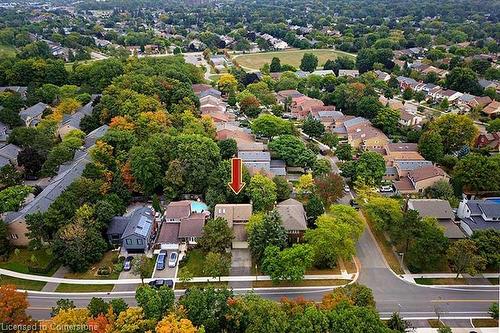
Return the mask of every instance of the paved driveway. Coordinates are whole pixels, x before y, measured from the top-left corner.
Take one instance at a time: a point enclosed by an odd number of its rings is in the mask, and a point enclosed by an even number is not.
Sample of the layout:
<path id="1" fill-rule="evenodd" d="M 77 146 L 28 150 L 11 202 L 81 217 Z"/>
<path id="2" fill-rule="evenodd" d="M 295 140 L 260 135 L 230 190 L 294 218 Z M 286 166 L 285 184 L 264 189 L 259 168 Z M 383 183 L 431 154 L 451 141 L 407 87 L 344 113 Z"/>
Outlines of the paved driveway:
<path id="1" fill-rule="evenodd" d="M 247 249 L 232 249 L 232 256 L 230 274 L 232 276 L 246 276 L 251 275 L 251 267 L 252 263 L 251 258 L 250 251 L 247 247 Z M 252 282 L 230 282 L 229 285 L 230 288 L 249 288 L 252 286 Z"/>
<path id="2" fill-rule="evenodd" d="M 168 251 L 165 264 L 165 268 L 162 270 L 157 270 L 155 265 L 155 268 L 153 272 L 153 277 L 156 278 L 168 279 L 172 279 L 176 278 L 178 269 L 178 261 L 176 266 L 172 268 L 168 267 L 168 260 L 169 256 L 172 251 Z"/>
<path id="3" fill-rule="evenodd" d="M 113 290 L 114 292 L 123 291 L 135 291 L 138 286 L 138 284 L 119 284 L 114 286 Z M 139 278 L 139 277 L 133 274 L 132 270 L 128 271 L 122 271 L 120 274 L 118 279 L 134 279 Z M 134 264 L 133 262 L 132 265 Z"/>

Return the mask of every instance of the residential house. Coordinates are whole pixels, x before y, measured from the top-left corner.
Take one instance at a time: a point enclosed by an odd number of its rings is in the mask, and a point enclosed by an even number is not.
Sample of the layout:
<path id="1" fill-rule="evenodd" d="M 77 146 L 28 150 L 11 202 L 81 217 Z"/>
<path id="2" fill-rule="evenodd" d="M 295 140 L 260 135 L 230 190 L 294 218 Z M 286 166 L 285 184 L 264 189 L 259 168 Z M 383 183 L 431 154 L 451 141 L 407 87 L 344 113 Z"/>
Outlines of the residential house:
<path id="1" fill-rule="evenodd" d="M 337 76 L 341 77 L 346 76 L 346 77 L 357 78 L 359 75 L 360 74 L 358 70 L 343 69 L 339 69 L 339 75 Z"/>
<path id="2" fill-rule="evenodd" d="M 410 171 L 411 171 L 424 167 L 432 166 L 434 164 L 430 161 L 426 161 L 428 160 L 421 159 L 416 156 L 415 155 L 415 159 L 411 160 L 394 160 L 393 165 L 395 166 L 398 173 L 398 177 L 401 178 L 406 177 Z"/>
<path id="3" fill-rule="evenodd" d="M 424 160 L 424 158 L 418 153 L 417 144 L 413 143 L 388 143 L 384 148 L 382 153 L 386 164 L 386 173 L 384 178 L 388 180 L 394 180 L 399 179 L 399 175 L 398 170 L 395 166 L 395 162 L 399 160 L 409 161 L 413 161 Z"/>
<path id="4" fill-rule="evenodd" d="M 8 126 L 1 122 L 0 123 L 0 144 L 7 141 L 8 137 L 7 130 L 8 132 Z M 2 109 L 1 105 L 0 107 L 0 111 Z"/>
<path id="5" fill-rule="evenodd" d="M 83 106 L 74 113 L 70 115 L 64 115 L 62 122 L 59 125 L 58 131 L 58 135 L 62 138 L 72 130 L 80 129 L 80 123 L 82 119 L 86 116 L 90 116 L 93 111 L 93 102 L 91 101 Z"/>
<path id="6" fill-rule="evenodd" d="M 461 96 L 463 95 L 462 93 L 449 89 L 440 89 L 432 94 L 431 96 L 437 100 L 440 101 L 446 99 L 450 102 L 453 102 Z"/>
<path id="7" fill-rule="evenodd" d="M 479 79 L 478 82 L 480 86 L 484 89 L 492 88 L 496 90 L 495 91 L 499 92 L 500 88 L 500 82 L 491 80 Z"/>
<path id="8" fill-rule="evenodd" d="M 439 224 L 444 230 L 444 234 L 447 238 L 452 240 L 461 239 L 466 237 L 464 233 L 460 228 L 458 224 L 454 222 L 455 216 L 449 203 L 447 200 L 435 199 L 409 199 L 407 203 L 407 210 L 416 210 L 422 218 L 427 217 L 436 218 Z"/>
<path id="9" fill-rule="evenodd" d="M 309 96 L 301 96 L 303 97 L 293 98 L 290 106 L 290 110 L 292 118 L 301 119 L 305 119 L 310 112 L 312 107 L 319 107 L 324 106 L 324 103 L 320 100 L 308 97 Z"/>
<path id="10" fill-rule="evenodd" d="M 481 148 L 488 149 L 491 153 L 495 154 L 500 153 L 500 132 L 495 132 L 493 133 L 481 133 L 476 140 L 476 146 L 477 148 Z"/>
<path id="11" fill-rule="evenodd" d="M 103 126 L 86 135 L 86 143 L 83 150 L 79 150 L 75 152 L 75 156 L 73 160 L 60 166 L 57 175 L 51 178 L 47 186 L 30 202 L 17 212 L 12 212 L 6 213 L 3 219 L 7 225 L 9 231 L 11 243 L 15 246 L 27 246 L 30 242 L 26 235 L 28 231 L 25 220 L 27 215 L 39 212 L 43 213 L 48 210 L 49 206 L 77 179 L 81 176 L 86 166 L 91 160 L 89 154 L 89 150 L 98 138 L 104 134 L 108 127 Z"/>
<path id="12" fill-rule="evenodd" d="M 296 90 L 284 90 L 277 92 L 276 96 L 277 102 L 283 104 L 290 103 L 293 98 L 303 97 L 304 95 Z"/>
<path id="13" fill-rule="evenodd" d="M 193 39 L 188 45 L 188 51 L 192 52 L 203 51 L 205 48 L 206 50 L 206 44 L 197 39 Z"/>
<path id="14" fill-rule="evenodd" d="M 391 77 L 390 74 L 387 73 L 379 70 L 376 70 L 374 71 L 377 76 L 377 79 L 382 81 L 387 82 L 389 81 Z"/>
<path id="15" fill-rule="evenodd" d="M 461 110 L 466 111 L 470 111 L 471 109 L 478 108 L 484 108 L 484 107 L 492 102 L 491 98 L 487 96 L 484 96 L 480 97 L 465 93 L 457 99 L 456 98 L 455 103 Z"/>
<path id="16" fill-rule="evenodd" d="M 412 127 L 416 127 L 422 123 L 423 119 L 423 117 L 414 113 L 409 112 L 403 109 L 400 109 L 399 112 L 400 112 L 400 116 L 399 123 L 401 126 Z"/>
<path id="17" fill-rule="evenodd" d="M 19 153 L 21 150 L 21 148 L 13 144 L 5 144 L 4 146 L 0 145 L 0 168 L 6 165 L 10 164 L 14 166 L 17 166 L 17 157 Z"/>
<path id="18" fill-rule="evenodd" d="M 243 164 L 248 168 L 251 173 L 262 172 L 267 173 L 271 173 L 271 168 L 270 164 L 271 160 L 270 152 L 266 151 L 238 151 L 238 158 L 242 159 Z"/>
<path id="19" fill-rule="evenodd" d="M 47 104 L 40 102 L 19 112 L 19 115 L 23 122 L 25 123 L 26 127 L 33 127 L 37 125 L 42 119 L 43 114 L 45 110 L 49 107 Z"/>
<path id="20" fill-rule="evenodd" d="M 494 118 L 499 116 L 500 114 L 500 102 L 496 101 L 493 101 L 485 107 L 483 108 L 482 112 L 489 116 L 490 118 Z"/>
<path id="21" fill-rule="evenodd" d="M 289 242 L 294 243 L 300 242 L 303 238 L 303 234 L 307 229 L 307 219 L 305 210 L 302 203 L 294 199 L 288 199 L 281 202 L 275 207 L 280 216 L 283 227 L 285 228 L 288 234 Z"/>
<path id="22" fill-rule="evenodd" d="M 365 126 L 363 127 L 356 128 L 356 130 L 348 134 L 348 141 L 351 146 L 355 149 L 360 148 L 364 150 L 378 150 L 383 148 L 389 141 L 386 135 L 380 130 L 372 126 Z"/>
<path id="23" fill-rule="evenodd" d="M 334 74 L 333 70 L 315 70 L 309 75 L 317 75 L 322 77 L 327 75 L 331 75 L 335 76 L 335 72 Z"/>
<path id="24" fill-rule="evenodd" d="M 203 92 L 209 90 L 214 88 L 210 85 L 206 84 L 193 84 L 192 87 L 192 89 L 195 95 L 198 96 Z"/>
<path id="25" fill-rule="evenodd" d="M 233 229 L 235 238 L 233 239 L 232 248 L 248 248 L 246 226 L 252 214 L 252 204 L 217 204 L 214 209 L 214 218 L 223 218 L 227 221 L 229 226 Z"/>
<path id="26" fill-rule="evenodd" d="M 420 84 L 416 80 L 411 78 L 400 76 L 398 76 L 397 79 L 398 82 L 401 90 L 404 90 L 408 88 L 414 90 Z"/>
<path id="27" fill-rule="evenodd" d="M 197 241 L 201 236 L 206 220 L 210 214 L 207 210 L 204 209 L 200 210 L 194 207 L 192 202 L 188 200 L 181 200 L 183 201 L 170 202 L 167 206 L 164 215 L 164 220 L 156 243 L 163 249 L 177 249 L 180 242 L 190 245 L 196 245 Z"/>
<path id="28" fill-rule="evenodd" d="M 414 169 L 407 172 L 406 176 L 400 177 L 400 179 L 393 184 L 399 194 L 404 194 L 419 193 L 431 186 L 438 181 L 443 180 L 448 181 L 449 177 L 442 169 L 436 166 L 431 165 L 429 166 L 425 166 Z M 395 162 L 395 163 L 397 167 L 397 162 Z"/>
<path id="29" fill-rule="evenodd" d="M 457 215 L 461 220 L 461 226 L 468 236 L 470 236 L 476 231 L 490 229 L 492 229 L 500 231 L 500 198 L 488 198 L 481 200 L 469 200 L 465 197 L 460 203 L 457 211 Z"/>
<path id="30" fill-rule="evenodd" d="M 118 216 L 113 218 L 107 231 L 108 241 L 111 243 L 115 243 L 119 242 L 128 253 L 144 253 L 151 249 L 157 230 L 158 226 L 155 220 L 155 213 L 151 208 L 147 207 L 137 208 L 130 216 Z"/>
<path id="31" fill-rule="evenodd" d="M 0 87 L 0 92 L 10 92 L 19 93 L 24 101 L 27 97 L 27 89 L 29 89 L 25 86 L 4 86 Z"/>
<path id="32" fill-rule="evenodd" d="M 344 119 L 344 113 L 335 110 L 335 106 L 330 105 L 328 106 L 315 106 L 311 107 L 309 116 L 310 115 L 313 119 L 318 120 L 327 128 L 335 125 L 339 120 Z"/>

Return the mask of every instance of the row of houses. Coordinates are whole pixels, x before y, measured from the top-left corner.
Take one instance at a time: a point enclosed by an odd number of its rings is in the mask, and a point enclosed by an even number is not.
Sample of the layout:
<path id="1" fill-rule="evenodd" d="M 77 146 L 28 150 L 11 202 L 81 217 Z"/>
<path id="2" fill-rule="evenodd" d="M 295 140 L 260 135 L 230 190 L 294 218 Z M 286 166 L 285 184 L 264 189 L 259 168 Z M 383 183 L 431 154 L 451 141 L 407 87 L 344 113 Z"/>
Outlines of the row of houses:
<path id="1" fill-rule="evenodd" d="M 446 99 L 450 104 L 455 106 L 462 111 L 466 112 L 478 107 L 482 108 L 482 112 L 493 118 L 498 116 L 500 113 L 500 103 L 492 100 L 489 96 L 475 96 L 470 94 L 464 93 L 449 89 L 446 89 L 431 83 L 420 82 L 412 78 L 398 76 L 397 79 L 401 90 L 410 89 L 416 92 L 423 92 L 427 99 L 432 99 L 439 102 Z"/>
<path id="2" fill-rule="evenodd" d="M 153 207 L 147 206 L 138 208 L 126 216 L 117 216 L 112 219 L 107 231 L 108 242 L 121 246 L 129 253 L 143 253 L 152 249 L 171 250 L 178 250 L 181 244 L 192 246 L 196 245 L 199 239 L 203 234 L 203 228 L 208 219 L 212 216 L 205 205 L 201 202 L 189 200 L 172 201 L 167 205 L 163 214 L 154 211 Z M 213 218 L 224 218 L 235 235 L 232 245 L 233 248 L 248 248 L 246 226 L 253 212 L 252 204 L 217 204 L 214 209 Z M 281 218 L 281 222 L 288 234 L 290 243 L 300 242 L 307 227 L 307 218 L 303 204 L 293 198 L 278 203 L 275 207 Z"/>

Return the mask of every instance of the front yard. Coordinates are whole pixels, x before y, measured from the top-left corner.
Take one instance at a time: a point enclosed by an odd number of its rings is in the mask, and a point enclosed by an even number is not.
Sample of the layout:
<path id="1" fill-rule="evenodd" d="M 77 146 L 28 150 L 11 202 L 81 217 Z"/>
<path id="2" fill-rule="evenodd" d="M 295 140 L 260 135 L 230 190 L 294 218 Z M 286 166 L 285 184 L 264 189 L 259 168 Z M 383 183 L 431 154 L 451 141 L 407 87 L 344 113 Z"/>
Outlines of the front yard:
<path id="1" fill-rule="evenodd" d="M 206 254 L 200 249 L 195 248 L 188 250 L 186 257 L 179 263 L 179 271 L 177 276 L 180 277 L 185 276 L 186 272 L 189 272 L 189 275 L 195 277 L 202 277 L 208 275 L 204 271 L 205 265 Z"/>
<path id="2" fill-rule="evenodd" d="M 15 278 L 13 277 L 3 275 L 1 276 L 0 277 L 0 285 L 5 285 L 10 284 L 15 285 L 17 289 L 26 290 L 41 291 L 42 289 L 46 284 L 46 282 L 29 280 Z"/>
<path id="3" fill-rule="evenodd" d="M 100 262 L 93 265 L 90 269 L 85 272 L 75 272 L 69 273 L 64 276 L 65 278 L 76 279 L 118 279 L 119 275 L 123 268 L 123 263 L 118 258 L 118 251 L 107 251 L 104 255 Z M 104 270 L 106 270 L 110 273 L 106 275 L 98 274 L 98 272 L 101 268 L 101 273 L 104 273 Z"/>
<path id="4" fill-rule="evenodd" d="M 52 276 L 57 269 L 59 268 L 60 264 L 56 262 L 56 261 L 50 250 L 45 249 L 39 250 L 31 250 L 24 248 L 18 248 L 11 253 L 7 261 L 0 262 L 0 268 L 10 270 L 21 273 L 30 274 L 35 274 L 48 276 Z"/>
<path id="5" fill-rule="evenodd" d="M 56 292 L 74 293 L 83 292 L 109 292 L 113 290 L 114 285 L 110 284 L 101 285 L 75 284 L 59 284 L 57 288 L 56 287 Z"/>

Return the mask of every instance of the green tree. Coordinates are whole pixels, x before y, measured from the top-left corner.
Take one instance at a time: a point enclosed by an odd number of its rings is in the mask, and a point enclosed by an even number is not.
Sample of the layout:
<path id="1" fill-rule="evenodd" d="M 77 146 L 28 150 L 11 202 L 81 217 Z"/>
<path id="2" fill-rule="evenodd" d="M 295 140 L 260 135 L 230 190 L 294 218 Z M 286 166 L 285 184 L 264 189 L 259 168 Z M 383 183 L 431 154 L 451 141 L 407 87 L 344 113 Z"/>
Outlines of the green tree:
<path id="1" fill-rule="evenodd" d="M 127 310 L 128 308 L 128 304 L 121 298 L 115 298 L 111 300 L 110 301 L 109 303 L 112 308 L 114 314 L 117 316 L 122 312 Z"/>
<path id="2" fill-rule="evenodd" d="M 290 196 L 293 190 L 293 186 L 284 176 L 280 176 L 276 175 L 272 179 L 276 186 L 276 189 L 277 201 L 280 202 L 290 198 Z"/>
<path id="3" fill-rule="evenodd" d="M 8 231 L 7 226 L 4 221 L 0 219 L 0 256 L 7 255 L 10 250 L 10 243 L 8 237 Z"/>
<path id="4" fill-rule="evenodd" d="M 397 133 L 400 116 L 399 111 L 395 110 L 391 108 L 386 107 L 379 110 L 379 111 L 373 120 L 373 124 L 377 127 L 381 129 L 385 133 L 389 134 L 393 134 Z"/>
<path id="5" fill-rule="evenodd" d="M 144 286 L 144 279 L 150 277 L 149 275 L 151 272 L 151 265 L 152 265 L 149 259 L 144 255 L 143 255 L 138 258 L 136 258 L 132 269 L 133 274 L 140 277 L 142 283 Z"/>
<path id="6" fill-rule="evenodd" d="M 282 225 L 279 213 L 275 209 L 265 214 L 264 218 L 260 222 L 256 222 L 248 232 L 248 241 L 250 250 L 254 259 L 258 262 L 262 260 L 265 250 L 268 246 L 276 246 L 282 250 L 286 245 L 287 237 L 287 233 Z"/>
<path id="7" fill-rule="evenodd" d="M 237 155 L 237 144 L 235 140 L 231 138 L 228 139 L 222 140 L 217 143 L 218 146 L 220 150 L 220 154 L 222 159 L 229 159 Z"/>
<path id="8" fill-rule="evenodd" d="M 339 160 L 344 161 L 348 161 L 352 160 L 353 153 L 353 149 L 351 145 L 347 143 L 343 144 L 340 144 L 338 145 L 336 151 L 335 149 L 335 153 Z"/>
<path id="9" fill-rule="evenodd" d="M 411 243 L 408 250 L 405 260 L 407 263 L 410 270 L 419 271 L 427 270 L 436 268 L 442 261 L 445 257 L 446 252 L 448 248 L 448 239 L 444 236 L 444 232 L 439 226 L 435 218 L 426 218 L 428 217 L 422 219 L 421 227 L 419 232 Z"/>
<path id="10" fill-rule="evenodd" d="M 438 328 L 438 333 L 452 333 L 452 331 L 450 327 L 445 325 Z"/>
<path id="11" fill-rule="evenodd" d="M 318 65 L 318 60 L 317 56 L 312 53 L 304 53 L 304 54 L 301 60 L 300 69 L 307 72 L 313 72 L 316 68 Z"/>
<path id="12" fill-rule="evenodd" d="M 314 226 L 317 219 L 317 218 L 325 212 L 325 209 L 323 203 L 321 199 L 317 194 L 313 193 L 309 198 L 304 206 L 309 225 Z"/>
<path id="13" fill-rule="evenodd" d="M 57 315 L 61 310 L 67 310 L 76 308 L 73 301 L 69 299 L 59 299 L 56 303 L 56 307 L 52 307 L 50 315 L 53 317 Z"/>
<path id="14" fill-rule="evenodd" d="M 410 322 L 403 320 L 398 312 L 394 312 L 391 317 L 388 321 L 386 326 L 396 332 L 406 333 L 409 329 L 412 329 Z"/>
<path id="15" fill-rule="evenodd" d="M 330 147 L 330 148 L 337 147 L 339 140 L 338 136 L 335 134 L 330 132 L 326 132 L 321 138 L 320 141 Z"/>
<path id="16" fill-rule="evenodd" d="M 413 97 L 413 90 L 411 88 L 407 88 L 403 91 L 402 96 L 404 100 L 411 100 Z"/>
<path id="17" fill-rule="evenodd" d="M 90 316 L 95 317 L 102 314 L 102 315 L 106 315 L 108 311 L 109 308 L 109 304 L 101 298 L 97 297 L 92 297 L 92 298 L 87 306 Z"/>
<path id="18" fill-rule="evenodd" d="M 277 158 L 282 159 L 290 166 L 294 166 L 307 167 L 311 168 L 314 164 L 316 160 L 316 155 L 310 149 L 306 148 L 305 144 L 298 138 L 294 136 L 290 135 L 283 135 L 278 137 L 269 143 L 270 150 L 274 152 Z"/>
<path id="19" fill-rule="evenodd" d="M 280 72 L 281 70 L 281 66 L 280 59 L 277 57 L 273 57 L 271 61 L 270 68 L 270 72 Z"/>
<path id="20" fill-rule="evenodd" d="M 422 156 L 428 160 L 435 162 L 440 161 L 444 155 L 444 149 L 443 140 L 440 134 L 437 131 L 431 130 L 423 133 L 420 138 L 418 144 L 418 149 Z"/>
<path id="21" fill-rule="evenodd" d="M 487 229 L 485 230 L 479 230 L 474 232 L 471 238 L 475 243 L 478 249 L 479 254 L 486 260 L 486 264 L 490 267 L 495 268 L 500 266 L 500 253 L 494 249 L 500 248 L 500 231 L 493 229 Z"/>
<path id="22" fill-rule="evenodd" d="M 392 332 L 380 319 L 378 312 L 372 307 L 361 307 L 349 305 L 350 304 L 345 304 L 340 305 L 333 311 L 326 312 L 330 323 L 329 327 L 331 332 L 361 332 L 384 333 L 388 333 Z"/>
<path id="23" fill-rule="evenodd" d="M 295 244 L 292 247 L 282 250 L 278 247 L 273 245 L 266 247 L 262 263 L 262 270 L 265 274 L 269 275 L 274 283 L 284 280 L 298 281 L 302 280 L 307 269 L 310 268 L 313 262 L 313 254 L 312 249 L 308 244 L 303 245 Z"/>
<path id="24" fill-rule="evenodd" d="M 141 187 L 145 194 L 152 194 L 158 187 L 161 183 L 162 175 L 161 173 L 160 160 L 153 150 L 143 147 L 136 146 L 130 150 L 130 162 L 132 173 L 135 179 Z"/>
<path id="25" fill-rule="evenodd" d="M 252 201 L 253 206 L 256 211 L 263 211 L 271 209 L 276 201 L 277 197 L 277 189 L 275 183 L 269 178 L 263 175 L 258 173 L 252 177 L 249 185 L 247 190 L 250 197 Z"/>
<path id="26" fill-rule="evenodd" d="M 476 138 L 478 133 L 478 130 L 471 119 L 467 115 L 447 114 L 440 117 L 431 123 L 430 128 L 438 132 L 441 136 L 445 152 L 448 153 L 461 149 L 463 145 L 471 146 Z"/>
<path id="27" fill-rule="evenodd" d="M 500 132 L 500 118 L 495 118 L 497 119 L 491 120 L 489 121 L 486 127 L 487 128 L 487 132 L 490 133 Z"/>
<path id="28" fill-rule="evenodd" d="M 380 154 L 373 152 L 368 151 L 362 153 L 356 165 L 355 173 L 355 177 L 357 181 L 361 181 L 368 185 L 376 186 L 380 184 L 384 175 L 386 170 L 384 158 Z"/>
<path id="29" fill-rule="evenodd" d="M 313 138 L 319 139 L 320 138 L 324 135 L 325 131 L 325 127 L 321 122 L 321 121 L 314 119 L 310 114 L 304 121 L 303 126 L 302 124 L 302 129 L 304 133 Z"/>
<path id="30" fill-rule="evenodd" d="M 496 320 L 500 319 L 499 318 L 499 303 L 492 303 L 490 307 L 489 308 L 489 313 L 492 318 Z"/>
<path id="31" fill-rule="evenodd" d="M 461 92 L 466 93 L 477 95 L 481 94 L 482 90 L 481 86 L 479 84 L 477 76 L 474 71 L 469 68 L 463 67 L 454 67 L 450 73 L 446 75 L 445 83 L 448 88 Z"/>
<path id="32" fill-rule="evenodd" d="M 417 235 L 420 227 L 421 221 L 418 211 L 409 209 L 403 215 L 402 219 L 397 219 L 393 222 L 397 222 L 393 225 L 389 226 L 390 230 L 391 238 L 395 241 L 399 243 L 404 245 L 404 253 L 408 252 L 409 245 L 412 238 Z"/>
<path id="33" fill-rule="evenodd" d="M 148 285 L 143 285 L 138 287 L 135 294 L 135 298 L 138 305 L 142 308 L 144 315 L 146 319 L 152 319 L 158 321 L 169 312 L 173 308 L 175 301 L 175 295 L 173 290 L 167 286 L 163 286 L 158 289 L 154 289 Z"/>
<path id="34" fill-rule="evenodd" d="M 479 154 L 469 154 L 461 159 L 460 159 L 452 173 L 453 176 L 452 181 L 467 191 L 472 191 L 476 192 L 480 191 L 497 190 L 500 186 L 500 156 L 487 157 Z"/>
<path id="35" fill-rule="evenodd" d="M 186 310 L 187 317 L 194 325 L 199 327 L 203 325 L 204 328 L 207 333 L 217 333 L 225 330 L 227 323 L 226 315 L 228 312 L 228 300 L 230 300 L 233 295 L 231 290 L 225 289 L 215 289 L 210 287 L 202 289 L 194 287 L 187 290 L 184 295 L 180 298 L 179 302 Z"/>
<path id="36" fill-rule="evenodd" d="M 11 211 L 17 211 L 21 206 L 25 200 L 28 195 L 33 192 L 33 188 L 29 186 L 15 185 L 0 191 L 0 213 Z"/>
<path id="37" fill-rule="evenodd" d="M 458 278 L 460 274 L 467 273 L 471 275 L 476 275 L 478 270 L 484 269 L 486 261 L 484 258 L 477 254 L 478 250 L 476 245 L 474 241 L 469 239 L 462 239 L 452 243 L 452 244 L 448 250 L 447 254 L 453 270 L 457 273 L 456 278 Z"/>
<path id="38" fill-rule="evenodd" d="M 270 138 L 280 135 L 293 134 L 293 125 L 289 121 L 285 120 L 273 115 L 269 114 L 262 114 L 253 121 L 252 126 L 252 132 L 258 135 L 261 135 Z"/>
<path id="39" fill-rule="evenodd" d="M 203 227 L 202 235 L 198 241 L 198 244 L 203 251 L 208 252 L 212 252 L 223 253 L 227 249 L 231 247 L 232 241 L 234 238 L 234 234 L 232 228 L 230 228 L 227 221 L 223 218 L 218 218 L 210 219 Z"/>
<path id="40" fill-rule="evenodd" d="M 363 203 L 363 207 L 364 211 L 369 219 L 374 223 L 376 229 L 379 231 L 389 232 L 393 226 L 396 226 L 400 224 L 403 218 L 403 213 L 401 209 L 401 205 L 399 201 L 395 199 L 379 196 L 375 196 L 368 199 L 366 203 Z"/>
<path id="41" fill-rule="evenodd" d="M 305 240 L 312 246 L 314 254 L 314 262 L 317 267 L 334 267 L 338 258 L 348 259 L 356 253 L 355 246 L 363 230 L 363 223 L 356 210 L 350 206 L 342 205 L 333 205 L 328 212 L 318 217 L 316 221 L 317 229 L 308 229 L 305 234 Z"/>
<path id="42" fill-rule="evenodd" d="M 206 256 L 204 265 L 203 269 L 203 273 L 208 276 L 215 278 L 219 278 L 224 275 L 228 275 L 230 270 L 231 262 L 230 256 L 223 253 L 217 252 L 209 252 Z"/>

